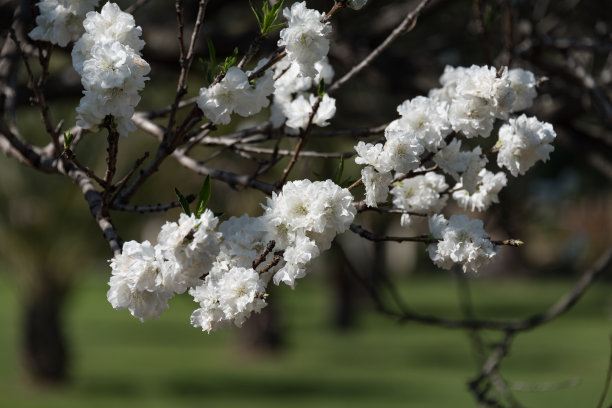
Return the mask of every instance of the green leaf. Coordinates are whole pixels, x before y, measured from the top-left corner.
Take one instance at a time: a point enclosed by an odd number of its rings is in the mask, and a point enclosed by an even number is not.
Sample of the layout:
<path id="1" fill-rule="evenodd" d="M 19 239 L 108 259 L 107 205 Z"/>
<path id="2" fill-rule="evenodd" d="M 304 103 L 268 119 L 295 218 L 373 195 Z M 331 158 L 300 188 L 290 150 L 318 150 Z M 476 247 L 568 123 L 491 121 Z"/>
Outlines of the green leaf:
<path id="1" fill-rule="evenodd" d="M 236 63 L 238 53 L 238 49 L 239 48 L 235 47 L 232 55 L 226 58 L 224 62 L 221 66 L 220 68 L 221 72 L 226 73 L 229 69 L 231 67 Z"/>
<path id="2" fill-rule="evenodd" d="M 198 219 L 205 211 L 206 207 L 211 195 L 211 189 L 210 176 L 207 176 L 199 193 L 198 197 L 198 201 L 195 214 Z"/>
<path id="3" fill-rule="evenodd" d="M 267 34 L 268 33 L 269 33 L 277 29 L 278 29 L 282 28 L 286 26 L 286 23 L 278 23 L 280 24 L 272 25 L 268 28 Z"/>
<path id="4" fill-rule="evenodd" d="M 342 155 L 340 158 L 340 161 L 336 170 L 336 172 L 333 180 L 335 184 L 340 184 L 344 168 L 344 158 Z"/>
<path id="5" fill-rule="evenodd" d="M 74 136 L 69 130 L 64 133 L 64 148 L 65 150 L 69 148 L 74 138 Z"/>
<path id="6" fill-rule="evenodd" d="M 322 98 L 325 94 L 325 83 L 323 79 L 321 79 L 318 86 L 318 90 L 317 93 L 319 98 Z"/>
<path id="7" fill-rule="evenodd" d="M 216 65 L 216 52 L 214 46 L 210 37 L 206 37 L 207 45 L 208 45 L 209 55 L 211 65 L 214 66 Z"/>
<path id="8" fill-rule="evenodd" d="M 188 200 L 185 197 L 178 189 L 179 188 L 174 188 L 175 192 L 178 198 L 178 200 L 183 210 L 187 215 L 191 215 L 192 214 L 190 209 Z"/>
<path id="9" fill-rule="evenodd" d="M 205 75 L 207 74 L 208 69 L 208 65 L 206 61 L 201 57 L 198 57 L 198 61 Z"/>
<path id="10" fill-rule="evenodd" d="M 270 8 L 267 0 L 264 0 L 263 4 L 260 10 L 255 8 L 251 2 L 251 7 L 257 19 L 260 30 L 261 35 L 265 36 L 272 31 L 284 26 L 284 24 L 274 24 L 278 17 L 279 12 L 285 0 L 281 0 L 277 2 Z"/>
<path id="11" fill-rule="evenodd" d="M 249 1 L 250 6 L 252 10 L 255 15 L 259 26 L 261 31 L 263 31 L 264 17 L 261 12 L 254 7 L 251 1 Z M 264 5 L 266 4 L 265 2 Z"/>
<path id="12" fill-rule="evenodd" d="M 278 14 L 284 2 L 284 0 L 279 0 L 281 1 L 277 1 L 273 6 L 271 11 L 273 12 L 275 16 L 278 16 Z"/>

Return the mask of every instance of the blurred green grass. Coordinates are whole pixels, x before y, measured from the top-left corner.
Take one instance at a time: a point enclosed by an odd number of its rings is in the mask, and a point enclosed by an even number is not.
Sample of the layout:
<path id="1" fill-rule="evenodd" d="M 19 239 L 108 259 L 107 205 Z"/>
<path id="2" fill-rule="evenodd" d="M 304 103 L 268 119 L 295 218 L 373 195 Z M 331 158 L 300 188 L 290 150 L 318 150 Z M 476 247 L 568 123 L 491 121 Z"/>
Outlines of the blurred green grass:
<path id="1" fill-rule="evenodd" d="M 259 407 L 283 406 L 302 407 L 374 406 L 395 407 L 472 407 L 476 405 L 465 384 L 474 377 L 476 368 L 466 333 L 409 323 L 401 325 L 371 311 L 362 312 L 356 329 L 341 333 L 330 328 L 329 312 L 333 295 L 319 276 L 303 280 L 294 291 L 284 287 L 272 294 L 282 314 L 287 346 L 279 355 L 249 353 L 240 343 L 238 329 L 222 331 L 209 335 L 189 326 L 189 316 L 195 305 L 187 295 L 172 300 L 170 309 L 159 320 L 142 324 L 125 312 L 115 312 L 105 300 L 107 277 L 102 274 L 91 274 L 79 280 L 67 307 L 67 324 L 73 364 L 71 385 L 58 390 L 34 388 L 25 381 L 18 360 L 18 295 L 5 274 L 0 277 L 0 407 L 106 407 L 114 405 L 149 408 L 170 406 Z M 507 380 L 523 389 L 515 392 L 516 398 L 527 406 L 547 406 L 564 407 L 595 406 L 602 390 L 609 353 L 610 317 L 612 310 L 611 285 L 600 282 L 565 316 L 543 327 L 518 337 L 509 356 L 502 364 L 502 373 Z M 571 281 L 496 280 L 478 280 L 471 285 L 478 316 L 518 317 L 543 310 L 571 286 Z M 438 277 L 432 279 L 412 278 L 402 283 L 400 288 L 410 306 L 422 312 L 448 316 L 459 316 L 456 280 Z M 484 333 L 488 342 L 499 341 L 498 333 Z M 545 392 L 525 391 L 531 387 L 553 388 Z"/>

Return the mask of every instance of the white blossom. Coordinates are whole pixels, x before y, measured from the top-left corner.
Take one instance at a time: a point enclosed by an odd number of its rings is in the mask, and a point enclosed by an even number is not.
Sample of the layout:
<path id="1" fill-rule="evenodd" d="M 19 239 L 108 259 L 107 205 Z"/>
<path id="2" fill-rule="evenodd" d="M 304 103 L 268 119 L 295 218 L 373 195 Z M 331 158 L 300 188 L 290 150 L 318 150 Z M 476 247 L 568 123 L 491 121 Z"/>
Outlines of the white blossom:
<path id="1" fill-rule="evenodd" d="M 117 41 L 131 48 L 136 52 L 140 52 L 146 43 L 141 39 L 142 31 L 140 27 L 136 26 L 134 18 L 131 14 L 122 11 L 116 3 L 107 2 L 102 8 L 99 13 L 93 11 L 88 13 L 83 23 L 84 28 L 88 34 L 94 37 L 96 42 L 111 40 Z"/>
<path id="2" fill-rule="evenodd" d="M 200 307 L 191 314 L 191 324 L 195 327 L 200 327 L 204 330 L 210 332 L 228 326 L 232 322 L 240 328 L 244 322 L 253 312 L 258 313 L 266 304 L 264 299 L 265 291 L 265 285 L 257 273 L 251 268 L 232 267 L 228 269 L 217 265 L 210 273 L 202 284 L 194 288 L 190 289 L 189 293 L 193 296 L 195 302 L 199 303 Z"/>
<path id="3" fill-rule="evenodd" d="M 385 164 L 382 169 L 392 169 L 398 172 L 407 173 L 419 167 L 420 163 L 420 155 L 424 152 L 424 148 L 414 132 L 411 130 L 401 128 L 397 120 L 389 124 L 385 131 L 386 142 L 383 147 L 383 153 L 382 157 Z"/>
<path id="4" fill-rule="evenodd" d="M 208 208 L 197 219 L 194 214 L 188 215 L 182 212 L 177 222 L 168 222 L 162 226 L 157 238 L 157 245 L 163 257 L 162 272 L 164 287 L 176 293 L 183 293 L 190 287 L 198 285 L 202 276 L 208 273 L 219 251 L 219 242 L 220 234 L 213 230 L 217 227 L 218 220 Z"/>
<path id="5" fill-rule="evenodd" d="M 440 194 L 448 190 L 448 185 L 442 175 L 431 172 L 424 175 L 420 175 L 397 182 L 391 190 L 394 207 L 404 210 L 414 212 L 432 213 L 439 212 L 446 204 L 448 197 Z M 403 214 L 401 220 L 401 225 L 406 226 L 410 225 L 411 219 L 410 214 Z"/>
<path id="6" fill-rule="evenodd" d="M 231 267 L 243 267 L 248 268 L 252 267 L 253 263 L 264 251 L 269 242 L 268 232 L 266 226 L 262 221 L 261 217 L 250 217 L 245 214 L 240 217 L 232 217 L 220 224 L 219 229 L 222 235 L 219 255 L 217 257 L 217 262 L 221 262 Z M 267 284 L 271 277 L 281 267 L 278 265 L 271 268 L 266 272 L 260 275 L 261 279 Z M 273 261 L 274 253 L 272 250 L 263 261 L 261 265 L 266 265 Z"/>
<path id="7" fill-rule="evenodd" d="M 466 157 L 466 170 L 461 174 L 460 181 L 464 189 L 471 193 L 475 192 L 479 181 L 479 174 L 489 160 L 482 154 L 481 146 L 476 146 Z"/>
<path id="8" fill-rule="evenodd" d="M 390 172 L 393 168 L 389 160 L 387 160 L 383 150 L 383 143 L 372 144 L 361 141 L 354 147 L 358 156 L 355 159 L 355 163 L 369 165 L 373 167 L 381 173 L 385 173 Z"/>
<path id="9" fill-rule="evenodd" d="M 433 160 L 444 172 L 452 176 L 456 181 L 460 181 L 461 173 L 465 172 L 468 166 L 472 152 L 468 151 L 461 151 L 461 140 L 457 139 L 453 139 L 449 144 L 440 150 L 434 155 Z"/>
<path id="10" fill-rule="evenodd" d="M 64 47 L 75 38 L 84 32 L 83 21 L 87 12 L 93 10 L 98 4 L 98 0 L 42 0 L 35 5 L 40 9 L 40 13 L 36 18 L 36 27 L 29 33 L 30 39 L 42 41 L 48 41 L 59 46 Z"/>
<path id="11" fill-rule="evenodd" d="M 417 96 L 411 100 L 408 100 L 401 104 L 397 109 L 402 118 L 398 121 L 400 127 L 410 129 L 413 131 L 418 139 L 428 151 L 435 152 L 446 144 L 444 138 L 451 133 L 452 129 L 448 119 L 448 104 L 437 100 L 421 96 Z"/>
<path id="12" fill-rule="evenodd" d="M 107 294 L 108 300 L 116 310 L 128 309 L 133 316 L 144 322 L 147 318 L 158 318 L 163 311 L 168 308 L 168 300 L 175 294 L 161 287 L 161 273 L 160 264 L 157 258 L 155 248 L 146 240 L 142 244 L 135 241 L 124 242 L 121 254 L 115 256 L 110 262 L 112 273 L 109 283 L 110 288 Z"/>
<path id="13" fill-rule="evenodd" d="M 484 211 L 493 203 L 499 203 L 498 195 L 502 188 L 506 186 L 507 182 L 507 178 L 504 172 L 499 172 L 495 174 L 483 168 L 478 175 L 477 187 L 475 191 L 471 193 L 462 187 L 461 182 L 454 187 L 453 197 L 457 202 L 461 208 L 468 209 L 471 211 Z"/>
<path id="14" fill-rule="evenodd" d="M 390 172 L 381 173 L 377 172 L 372 166 L 367 166 L 361 170 L 361 175 L 362 181 L 365 187 L 366 193 L 365 204 L 371 207 L 377 207 L 377 203 L 386 201 L 389 191 L 389 186 L 394 178 Z"/>
<path id="15" fill-rule="evenodd" d="M 315 105 L 317 101 L 317 97 L 312 94 L 308 94 L 308 100 L 304 95 L 300 95 L 295 99 L 284 107 L 283 112 L 287 119 L 286 126 L 293 129 L 304 129 L 307 127 Z M 336 111 L 335 100 L 325 93 L 319 103 L 318 108 L 312 120 L 312 124 L 323 127 L 329 124 L 328 120 L 334 116 Z"/>
<path id="16" fill-rule="evenodd" d="M 554 151 L 554 147 L 550 145 L 554 140 L 556 135 L 551 124 L 539 121 L 534 117 L 527 117 L 524 114 L 515 119 L 510 119 L 508 124 L 502 126 L 499 131 L 499 139 L 496 146 L 499 149 L 497 157 L 497 163 L 499 167 L 506 167 L 513 176 L 522 175 L 538 161 L 548 161 L 550 152 Z"/>
<path id="17" fill-rule="evenodd" d="M 129 14 L 122 12 L 116 4 L 107 2 L 99 13 L 92 11 L 88 13 L 83 23 L 86 31 L 72 49 L 73 66 L 82 77 L 82 83 L 84 87 L 83 96 L 77 109 L 77 125 L 87 129 L 95 129 L 108 115 L 112 116 L 120 134 L 125 135 L 136 128 L 131 119 L 135 107 L 140 100 L 139 92 L 143 89 L 151 66 L 141 57 L 140 51 L 145 43 L 140 39 L 141 29 L 135 26 L 134 18 Z"/>
<path id="18" fill-rule="evenodd" d="M 294 243 L 285 249 L 283 255 L 283 259 L 286 263 L 274 274 L 273 281 L 277 286 L 282 282 L 293 288 L 295 287 L 295 280 L 306 276 L 306 267 L 309 262 L 318 256 L 320 252 L 316 243 L 305 235 L 299 235 Z"/>
<path id="19" fill-rule="evenodd" d="M 489 263 L 496 255 L 496 250 L 483 228 L 482 220 L 471 220 L 464 214 L 450 216 L 449 220 L 445 219 L 443 215 L 435 215 L 429 218 L 430 232 L 433 238 L 440 240 L 435 244 L 428 245 L 429 256 L 436 265 L 444 269 L 449 269 L 455 264 L 461 264 L 463 271 L 477 273 L 481 267 Z"/>
<path id="20" fill-rule="evenodd" d="M 274 239 L 279 248 L 283 249 L 294 244 L 300 235 L 305 235 L 314 241 L 321 251 L 328 249 L 334 237 L 348 229 L 357 211 L 352 204 L 353 198 L 349 191 L 338 186 L 330 180 L 313 182 L 309 180 L 299 180 L 286 183 L 280 194 L 274 192 L 271 197 L 267 198 L 267 205 L 262 206 L 265 211 L 262 220 L 270 233 L 270 239 Z"/>
<path id="21" fill-rule="evenodd" d="M 198 106 L 209 120 L 216 124 L 229 124 L 231 119 L 230 115 L 235 112 L 244 117 L 247 117 L 259 112 L 264 107 L 268 106 L 269 103 L 268 96 L 273 92 L 272 71 L 266 72 L 264 76 L 257 81 L 257 85 L 253 88 L 249 81 L 247 74 L 239 68 L 234 66 L 229 68 L 224 77 L 221 81 L 208 88 L 201 88 L 197 100 Z M 263 66 L 264 62 L 259 64 Z"/>
<path id="22" fill-rule="evenodd" d="M 477 136 L 488 137 L 491 133 L 493 129 L 495 120 L 495 109 L 482 98 L 467 97 L 453 98 L 449 111 L 449 120 L 454 131 L 463 133 L 468 138 L 472 138 Z"/>
<path id="23" fill-rule="evenodd" d="M 330 41 L 327 37 L 331 30 L 331 25 L 327 22 L 321 22 L 324 16 L 324 14 L 312 9 L 308 9 L 305 2 L 299 2 L 293 4 L 290 9 L 286 7 L 283 11 L 283 15 L 287 20 L 287 27 L 280 31 L 279 46 L 284 46 L 287 54 L 287 60 L 297 63 L 303 76 L 313 77 L 316 73 L 314 65 L 328 54 Z"/>
<path id="24" fill-rule="evenodd" d="M 481 67 L 474 65 L 464 71 L 456 86 L 456 93 L 462 97 L 472 97 L 477 98 L 483 101 L 492 108 L 495 117 L 502 118 L 506 118 L 510 112 L 515 98 L 515 90 L 511 86 L 507 68 L 505 68 L 499 72 L 493 67 L 485 66 Z"/>
<path id="25" fill-rule="evenodd" d="M 511 87 L 515 90 L 516 97 L 512 105 L 512 112 L 520 111 L 531 107 L 533 103 L 533 99 L 537 96 L 536 85 L 536 78 L 532 72 L 519 68 L 513 69 L 508 72 L 508 76 L 511 83 Z"/>
<path id="26" fill-rule="evenodd" d="M 300 127 L 304 127 L 313 109 L 305 104 L 312 105 L 316 99 L 312 93 L 306 92 L 322 80 L 328 84 L 333 79 L 334 71 L 326 56 L 313 65 L 317 72 L 314 78 L 302 76 L 299 65 L 290 61 L 286 57 L 276 64 L 274 75 L 274 96 L 270 119 L 274 127 L 280 127 L 285 123 L 286 119 L 291 118 L 290 132 L 296 132 Z M 321 101 L 318 112 L 314 119 L 314 123 L 325 127 L 326 121 L 335 115 L 335 99 L 325 95 L 325 101 Z"/>

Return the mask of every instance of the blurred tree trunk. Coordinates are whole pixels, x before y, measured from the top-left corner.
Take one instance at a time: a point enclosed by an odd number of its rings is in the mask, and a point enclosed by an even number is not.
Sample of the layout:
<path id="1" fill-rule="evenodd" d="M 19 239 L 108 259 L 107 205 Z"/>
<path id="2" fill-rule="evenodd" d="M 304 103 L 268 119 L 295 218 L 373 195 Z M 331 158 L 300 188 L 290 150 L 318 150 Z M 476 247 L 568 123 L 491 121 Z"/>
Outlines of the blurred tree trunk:
<path id="1" fill-rule="evenodd" d="M 343 255 L 338 252 L 336 245 L 332 246 L 334 264 L 329 268 L 333 270 L 332 277 L 332 286 L 333 290 L 332 307 L 332 323 L 334 328 L 343 331 L 355 327 L 357 310 L 356 309 L 357 294 L 355 290 L 354 281 L 350 275 L 350 271 L 344 270 L 350 267 L 345 264 Z"/>
<path id="2" fill-rule="evenodd" d="M 67 286 L 53 279 L 53 272 L 43 266 L 36 275 L 39 279 L 40 284 L 36 285 L 24 301 L 21 329 L 21 349 L 23 362 L 29 379 L 38 384 L 49 385 L 64 383 L 68 377 L 68 361 L 67 344 L 63 329 L 62 320 L 63 306 L 67 293 Z"/>
<path id="3" fill-rule="evenodd" d="M 253 314 L 244 324 L 240 332 L 241 342 L 242 346 L 248 350 L 257 352 L 272 353 L 280 351 L 285 344 L 282 327 L 280 313 L 275 302 L 269 302 L 267 306 L 261 310 L 260 314 Z M 273 294 L 277 288 L 271 284 L 266 291 Z"/>

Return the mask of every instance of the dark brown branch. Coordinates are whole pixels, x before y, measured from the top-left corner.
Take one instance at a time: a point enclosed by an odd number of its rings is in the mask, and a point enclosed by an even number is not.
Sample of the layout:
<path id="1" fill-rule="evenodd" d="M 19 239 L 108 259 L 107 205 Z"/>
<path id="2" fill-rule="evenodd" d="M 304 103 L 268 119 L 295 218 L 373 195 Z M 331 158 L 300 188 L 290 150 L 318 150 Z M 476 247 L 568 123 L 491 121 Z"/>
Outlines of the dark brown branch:
<path id="1" fill-rule="evenodd" d="M 146 205 L 126 205 L 113 203 L 111 206 L 112 209 L 120 211 L 129 212 L 147 213 L 158 212 L 162 212 L 167 211 L 171 209 L 180 207 L 181 203 L 177 201 L 174 201 L 166 204 Z M 186 200 L 190 203 L 194 201 L 196 196 L 192 194 L 188 196 L 187 195 Z"/>
<path id="2" fill-rule="evenodd" d="M 69 160 L 78 168 L 84 172 L 89 177 L 96 181 L 100 186 L 104 188 L 107 184 L 106 185 L 106 181 L 97 176 L 93 171 L 86 166 L 80 163 L 71 149 L 66 149 L 62 154 Z"/>
<path id="3" fill-rule="evenodd" d="M 258 271 L 257 272 L 257 273 L 262 274 L 268 271 L 278 264 L 282 258 L 280 255 L 276 254 L 275 254 L 272 261 L 269 263 L 262 269 Z"/>
<path id="4" fill-rule="evenodd" d="M 50 135 L 55 151 L 60 152 L 61 150 L 55 129 L 56 128 L 52 123 L 48 105 L 46 99 L 43 88 L 48 77 L 49 61 L 51 55 L 52 45 L 48 45 L 44 53 L 41 43 L 37 42 L 39 60 L 42 70 L 41 74 L 36 81 L 27 56 L 24 52 L 21 44 L 12 26 L 10 32 L 11 39 L 15 42 L 24 62 L 28 75 L 31 88 L 34 94 L 34 100 L 39 107 L 42 119 L 46 132 Z"/>
<path id="5" fill-rule="evenodd" d="M 430 244 L 437 243 L 439 240 L 431 238 L 427 235 L 422 235 L 411 237 L 382 236 L 378 235 L 366 230 L 360 226 L 355 224 L 351 224 L 350 229 L 351 231 L 368 240 L 376 242 L 390 241 L 393 242 L 420 242 Z"/>
<path id="6" fill-rule="evenodd" d="M 187 52 L 185 52 L 183 36 L 184 34 L 183 11 L 183 4 L 182 0 L 176 0 L 175 7 L 177 16 L 178 32 L 180 73 L 174 102 L 170 109 L 168 123 L 166 131 L 166 139 L 172 135 L 177 109 L 182 98 L 187 92 L 187 88 L 186 84 L 189 71 L 193 60 L 195 45 L 203 21 L 208 0 L 200 0 L 199 3 L 197 16 Z M 174 135 L 175 139 L 180 136 Z"/>
<path id="7" fill-rule="evenodd" d="M 490 354 L 488 359 L 483 365 L 477 378 L 469 383 L 470 389 L 478 401 L 483 404 L 490 407 L 504 407 L 497 401 L 487 396 L 488 393 L 488 389 L 482 390 L 480 389 L 482 384 L 495 373 L 502 359 L 506 356 L 508 352 L 515 334 L 513 331 L 507 331 L 502 341 Z"/>
<path id="8" fill-rule="evenodd" d="M 262 263 L 264 262 L 268 254 L 274 249 L 276 243 L 273 239 L 267 243 L 267 244 L 262 253 L 259 257 L 252 262 L 252 268 L 255 269 Z"/>
<path id="9" fill-rule="evenodd" d="M 394 208 L 390 208 L 372 207 L 368 206 L 365 202 L 361 201 L 362 202 L 355 202 L 354 205 L 358 212 L 362 212 L 371 211 L 380 213 L 399 214 L 406 214 L 414 216 L 427 217 L 428 214 L 420 212 L 416 212 Z"/>
<path id="10" fill-rule="evenodd" d="M 118 150 L 119 134 L 114 128 L 111 117 L 106 117 L 104 125 L 108 131 L 108 135 L 107 139 L 108 143 L 107 150 L 107 160 L 106 158 L 107 167 L 104 178 L 104 184 L 103 199 L 101 211 L 105 216 L 107 211 L 110 200 L 112 187 L 112 181 L 116 172 L 116 167 Z"/>
<path id="11" fill-rule="evenodd" d="M 248 175 L 241 175 L 207 167 L 190 157 L 182 155 L 176 152 L 172 155 L 181 165 L 195 172 L 204 176 L 210 175 L 212 179 L 220 180 L 233 187 L 239 187 L 244 188 L 248 187 L 257 189 L 267 194 L 271 194 L 275 189 L 273 185 L 257 180 Z"/>

